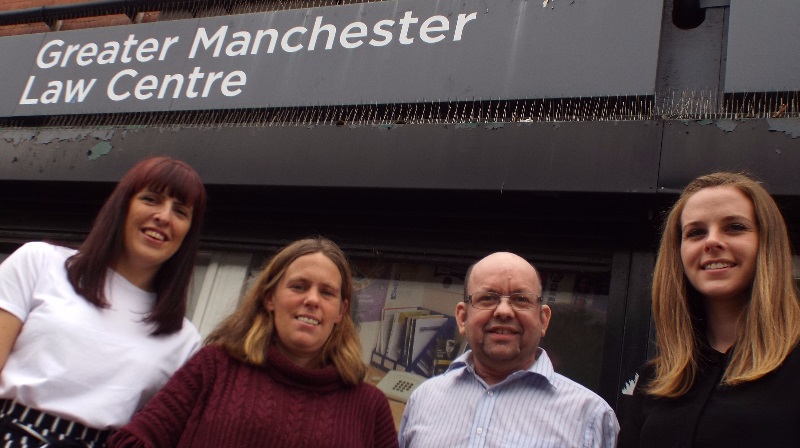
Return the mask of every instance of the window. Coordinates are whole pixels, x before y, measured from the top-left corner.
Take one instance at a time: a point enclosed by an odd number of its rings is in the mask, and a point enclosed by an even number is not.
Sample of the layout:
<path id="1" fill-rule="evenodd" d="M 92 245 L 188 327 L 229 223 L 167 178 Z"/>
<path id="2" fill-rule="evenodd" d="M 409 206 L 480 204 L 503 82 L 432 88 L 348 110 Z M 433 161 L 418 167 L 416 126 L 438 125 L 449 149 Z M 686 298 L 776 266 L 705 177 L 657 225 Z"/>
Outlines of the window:
<path id="1" fill-rule="evenodd" d="M 423 376 L 430 376 L 445 369 L 450 359 L 465 350 L 465 342 L 456 330 L 454 318 L 456 304 L 463 300 L 463 287 L 466 265 L 394 263 L 374 261 L 356 261 L 358 289 L 353 312 L 358 325 L 366 362 L 381 370 L 393 369 L 411 371 Z M 543 301 L 553 309 L 553 315 L 550 327 L 542 343 L 557 371 L 596 391 L 599 387 L 603 353 L 611 274 L 610 264 L 606 267 L 563 264 L 540 267 L 543 286 Z"/>

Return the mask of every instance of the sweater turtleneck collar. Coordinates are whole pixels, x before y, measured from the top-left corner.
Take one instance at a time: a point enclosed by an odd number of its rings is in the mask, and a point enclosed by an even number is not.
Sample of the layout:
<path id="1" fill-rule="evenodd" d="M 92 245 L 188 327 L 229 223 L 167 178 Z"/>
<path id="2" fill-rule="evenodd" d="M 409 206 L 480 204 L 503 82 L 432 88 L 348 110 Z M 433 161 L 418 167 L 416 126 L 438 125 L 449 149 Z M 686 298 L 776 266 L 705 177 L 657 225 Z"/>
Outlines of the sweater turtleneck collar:
<path id="1" fill-rule="evenodd" d="M 347 386 L 342 380 L 334 364 L 330 364 L 320 369 L 311 369 L 298 366 L 288 359 L 274 343 L 269 345 L 266 369 L 275 381 L 279 382 L 288 386 L 311 391 L 324 392 L 338 390 Z"/>

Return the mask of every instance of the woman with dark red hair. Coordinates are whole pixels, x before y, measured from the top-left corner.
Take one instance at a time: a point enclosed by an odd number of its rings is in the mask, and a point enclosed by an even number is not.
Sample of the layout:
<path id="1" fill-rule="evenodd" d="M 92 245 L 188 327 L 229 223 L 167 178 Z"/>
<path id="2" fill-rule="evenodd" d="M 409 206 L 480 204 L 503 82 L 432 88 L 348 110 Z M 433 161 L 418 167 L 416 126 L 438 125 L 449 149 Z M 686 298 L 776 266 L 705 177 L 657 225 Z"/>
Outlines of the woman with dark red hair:
<path id="1" fill-rule="evenodd" d="M 207 195 L 198 174 L 187 164 L 164 156 L 139 161 L 121 180 L 100 211 L 87 238 L 77 250 L 41 242 L 27 243 L 0 264 L 0 435 L 4 448 L 26 447 L 103 447 L 109 431 L 123 426 L 199 347 L 199 333 L 184 317 Z"/>

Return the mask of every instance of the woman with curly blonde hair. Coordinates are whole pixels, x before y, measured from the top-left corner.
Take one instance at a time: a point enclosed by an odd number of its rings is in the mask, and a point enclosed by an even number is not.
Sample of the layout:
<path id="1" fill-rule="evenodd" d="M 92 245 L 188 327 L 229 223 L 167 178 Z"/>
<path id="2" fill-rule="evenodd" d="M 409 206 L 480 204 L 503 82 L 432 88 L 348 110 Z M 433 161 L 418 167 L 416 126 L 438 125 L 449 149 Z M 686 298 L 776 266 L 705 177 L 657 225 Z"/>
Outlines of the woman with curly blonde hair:
<path id="1" fill-rule="evenodd" d="M 707 447 L 795 445 L 800 438 L 800 352 L 797 347 L 800 336 L 800 305 L 793 276 L 791 249 L 785 222 L 774 200 L 758 182 L 743 174 L 722 172 L 702 176 L 689 183 L 667 217 L 654 272 L 652 291 L 653 320 L 655 324 L 657 355 L 643 370 L 623 425 L 620 440 L 620 447 L 702 446 Z"/>
<path id="2" fill-rule="evenodd" d="M 325 238 L 308 238 L 291 243 L 276 254 L 256 278 L 239 307 L 206 340 L 207 345 L 179 371 L 134 420 L 110 439 L 111 447 L 285 447 L 396 447 L 397 437 L 394 422 L 386 397 L 375 387 L 363 382 L 366 372 L 355 327 L 348 311 L 353 299 L 352 275 L 348 261 L 338 246 Z"/>

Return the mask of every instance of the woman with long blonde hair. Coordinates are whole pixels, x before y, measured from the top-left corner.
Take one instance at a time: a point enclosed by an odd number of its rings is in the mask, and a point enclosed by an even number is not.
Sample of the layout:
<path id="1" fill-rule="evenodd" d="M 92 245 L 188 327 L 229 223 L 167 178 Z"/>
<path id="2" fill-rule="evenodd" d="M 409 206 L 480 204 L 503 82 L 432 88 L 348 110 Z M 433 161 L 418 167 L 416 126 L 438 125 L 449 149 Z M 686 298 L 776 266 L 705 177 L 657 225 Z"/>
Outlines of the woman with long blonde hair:
<path id="1" fill-rule="evenodd" d="M 277 253 L 255 279 L 238 309 L 207 338 L 207 346 L 174 375 L 165 388 L 125 427 L 111 438 L 110 447 L 149 448 L 186 447 L 202 448 L 270 446 L 292 448 L 357 447 L 396 447 L 398 442 L 394 422 L 387 399 L 377 388 L 364 382 L 366 371 L 355 327 L 349 313 L 353 297 L 352 273 L 346 257 L 334 243 L 324 238 L 308 238 L 291 243 Z"/>
<path id="2" fill-rule="evenodd" d="M 723 172 L 701 176 L 689 183 L 667 217 L 655 267 L 652 290 L 653 319 L 655 324 L 657 355 L 643 370 L 622 426 L 620 447 L 665 447 L 796 446 L 800 438 L 800 367 L 800 305 L 793 276 L 791 249 L 786 226 L 777 205 L 764 187 L 747 175 Z"/>

